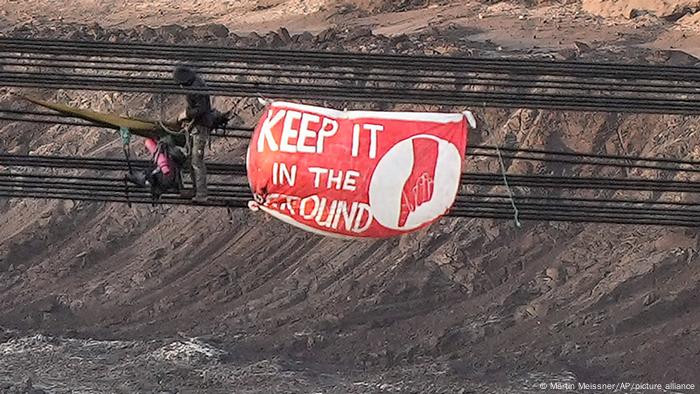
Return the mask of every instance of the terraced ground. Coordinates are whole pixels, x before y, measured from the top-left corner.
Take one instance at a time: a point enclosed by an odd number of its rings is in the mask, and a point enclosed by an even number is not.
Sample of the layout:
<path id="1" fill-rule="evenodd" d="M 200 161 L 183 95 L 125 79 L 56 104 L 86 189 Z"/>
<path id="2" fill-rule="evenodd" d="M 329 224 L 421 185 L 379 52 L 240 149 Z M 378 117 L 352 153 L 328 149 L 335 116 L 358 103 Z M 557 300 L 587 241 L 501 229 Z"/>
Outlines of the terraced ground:
<path id="1" fill-rule="evenodd" d="M 700 361 L 699 242 L 697 229 L 528 222 L 520 230 L 508 221 L 447 219 L 411 236 L 385 241 L 345 242 L 307 234 L 253 212 L 164 207 L 155 208 L 81 202 L 0 200 L 0 390 L 62 392 L 291 392 L 540 392 L 541 382 L 618 382 L 698 383 Z M 290 39 L 280 32 L 247 34 L 238 15 L 252 15 L 250 28 L 285 23 L 281 17 L 264 19 L 284 4 L 227 12 L 205 1 L 194 2 L 202 7 L 197 15 L 168 6 L 160 23 L 152 10 L 120 7 L 103 20 L 87 1 L 74 10 L 45 8 L 47 2 L 22 3 L 3 1 L 0 30 L 9 36 L 208 43 L 245 46 L 336 49 L 380 52 L 542 56 L 690 65 L 698 63 L 691 55 L 652 49 L 676 28 L 674 22 L 648 15 L 615 23 L 583 13 L 575 4 L 527 8 L 509 3 L 438 6 L 397 12 L 383 4 L 361 3 L 276 14 L 288 17 L 290 27 L 312 19 L 319 28 L 312 34 L 290 28 Z M 698 158 L 696 117 L 478 109 L 480 128 L 470 137 L 474 144 L 513 141 L 521 146 L 566 150 Z M 3 152 L 118 157 L 122 151 L 115 136 L 102 130 L 3 122 L 0 126 L 0 146 Z M 182 104 L 180 97 L 157 98 L 146 94 L 38 90 L 41 97 L 134 115 L 177 112 Z M 246 142 L 226 139 L 212 144 L 211 159 L 241 163 Z M 508 31 L 496 38 L 486 24 L 500 22 L 537 36 L 534 27 L 542 26 L 542 46 L 533 50 L 531 38 L 515 42 Z M 237 106 L 246 122 L 255 122 L 258 108 L 253 100 L 216 99 L 217 107 Z M 556 165 L 524 167 L 516 162 L 509 170 L 570 175 L 572 170 Z M 575 48 L 571 31 L 582 31 L 591 47 L 586 52 Z M 5 88 L 0 87 L 0 107 L 16 106 Z M 189 27 L 159 24 L 176 21 L 183 25 L 211 21 L 226 24 Z M 496 162 L 469 162 L 468 168 L 495 169 Z M 345 18 L 348 28 L 325 30 L 326 25 Z M 446 108 L 403 105 L 402 109 L 442 110 Z M 103 26 L 88 23 L 88 8 Z M 434 28 L 419 28 L 418 23 L 433 20 Z M 136 27 L 137 19 L 154 27 Z M 49 15 L 63 15 L 63 21 L 49 19 Z"/>

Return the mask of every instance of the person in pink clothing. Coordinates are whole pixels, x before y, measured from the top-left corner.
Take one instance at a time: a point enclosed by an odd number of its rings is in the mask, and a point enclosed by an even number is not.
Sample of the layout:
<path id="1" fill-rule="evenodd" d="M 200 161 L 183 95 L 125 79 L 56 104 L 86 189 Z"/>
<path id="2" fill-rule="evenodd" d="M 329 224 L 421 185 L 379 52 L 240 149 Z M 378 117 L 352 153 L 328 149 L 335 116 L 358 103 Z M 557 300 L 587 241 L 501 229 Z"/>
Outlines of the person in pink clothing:
<path id="1" fill-rule="evenodd" d="M 128 180 L 142 187 L 150 187 L 154 196 L 158 196 L 163 193 L 169 191 L 179 192 L 181 184 L 180 169 L 185 160 L 185 158 L 181 151 L 175 146 L 170 138 L 165 137 L 158 141 L 152 138 L 145 139 L 145 146 L 152 156 L 152 163 L 150 167 L 142 170 L 131 172 L 126 176 Z"/>
<path id="2" fill-rule="evenodd" d="M 168 176 L 171 174 L 171 170 L 174 166 L 174 164 L 161 149 L 158 149 L 158 144 L 156 140 L 152 138 L 147 138 L 145 141 L 145 145 L 148 150 L 153 156 L 155 162 L 157 166 L 160 171 L 164 176 Z"/>

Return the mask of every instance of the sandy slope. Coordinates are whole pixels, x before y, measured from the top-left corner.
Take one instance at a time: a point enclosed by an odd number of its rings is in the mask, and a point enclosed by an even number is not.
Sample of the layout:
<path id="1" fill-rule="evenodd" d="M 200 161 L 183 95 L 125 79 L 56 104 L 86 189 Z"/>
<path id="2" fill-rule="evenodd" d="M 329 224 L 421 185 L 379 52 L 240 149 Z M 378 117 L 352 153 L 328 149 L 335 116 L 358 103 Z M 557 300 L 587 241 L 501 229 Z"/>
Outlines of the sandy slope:
<path id="1" fill-rule="evenodd" d="M 491 5 L 477 1 L 426 1 L 350 0 L 341 2 L 332 0 L 292 1 L 269 0 L 205 1 L 182 2 L 177 0 L 157 0 L 146 2 L 121 0 L 112 2 L 81 0 L 75 0 L 65 3 L 46 0 L 0 0 L 0 28 L 4 18 L 6 26 L 30 22 L 38 24 L 52 22 L 99 23 L 104 26 L 126 28 L 142 25 L 156 27 L 171 24 L 196 25 L 214 23 L 224 24 L 236 32 L 269 31 L 283 26 L 292 32 L 310 31 L 318 32 L 330 27 L 369 26 L 378 34 L 394 35 L 411 33 L 433 27 L 455 25 L 467 27 L 471 38 L 491 41 L 506 48 L 531 47 L 562 49 L 571 46 L 577 41 L 603 45 L 615 42 L 665 49 L 679 49 L 700 57 L 700 42 L 696 19 L 688 17 L 672 22 L 660 19 L 683 7 L 669 6 L 669 1 L 640 1 L 636 8 L 656 13 L 660 17 L 646 16 L 631 20 L 622 16 L 632 7 L 624 2 L 609 2 L 597 0 L 586 0 L 583 8 L 576 2 L 546 1 L 541 7 L 533 8 L 520 3 L 498 2 Z M 684 5 L 698 3 L 685 0 Z M 423 6 L 411 6 L 412 2 Z"/>

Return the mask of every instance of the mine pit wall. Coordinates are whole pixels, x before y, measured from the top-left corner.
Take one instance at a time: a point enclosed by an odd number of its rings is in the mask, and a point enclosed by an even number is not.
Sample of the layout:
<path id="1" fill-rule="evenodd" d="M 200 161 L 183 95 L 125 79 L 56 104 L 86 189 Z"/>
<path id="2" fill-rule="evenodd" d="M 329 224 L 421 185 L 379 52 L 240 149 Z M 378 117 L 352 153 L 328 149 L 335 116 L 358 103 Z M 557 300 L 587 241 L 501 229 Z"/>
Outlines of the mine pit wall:
<path id="1" fill-rule="evenodd" d="M 365 368 L 384 368 L 411 363 L 426 356 L 448 357 L 459 373 L 533 369 L 572 370 L 580 376 L 663 378 L 670 364 L 677 379 L 692 378 L 700 362 L 698 285 L 700 277 L 696 229 L 530 222 L 521 230 L 509 222 L 445 218 L 430 228 L 397 240 L 345 242 L 311 235 L 252 212 L 237 210 L 231 224 L 225 210 L 172 207 L 155 208 L 63 201 L 0 201 L 0 326 L 60 335 L 109 339 L 150 338 L 184 333 L 228 338 L 231 349 L 244 358 L 280 354 Z M 677 157 L 698 160 L 697 119 L 690 117 L 488 109 L 473 109 L 481 126 L 470 137 L 471 143 L 500 144 L 561 150 Z M 220 25 L 191 28 L 176 26 L 122 30 L 76 25 L 24 26 L 12 31 L 11 36 L 177 43 L 401 53 L 430 53 L 436 47 L 449 54 L 502 55 L 489 46 L 465 40 L 449 40 L 439 31 L 395 38 L 372 35 L 370 31 L 324 31 L 318 35 L 274 33 L 239 36 Z M 15 123 L 0 128 L 0 142 L 9 152 L 119 157 L 121 149 L 115 136 L 99 130 Z M 160 112 L 158 99 L 146 94 L 33 90 L 44 98 L 137 116 Z M 241 161 L 246 147 L 245 141 L 215 140 L 209 158 L 230 162 Z M 588 52 L 587 58 L 631 61 L 662 59 L 664 54 L 632 50 Z M 248 125 L 254 123 L 260 108 L 253 99 L 216 98 L 215 106 L 228 108 L 236 103 Z M 514 163 L 509 170 L 536 173 L 572 174 L 561 166 Z M 337 107 L 454 111 L 437 106 L 397 106 L 339 103 Z M 181 98 L 165 97 L 163 106 L 167 116 L 178 112 Z M 469 162 L 469 168 L 497 172 L 496 162 Z M 0 88 L 0 105 L 16 107 L 5 90 Z M 579 173 L 591 176 L 591 169 L 583 168 Z"/>

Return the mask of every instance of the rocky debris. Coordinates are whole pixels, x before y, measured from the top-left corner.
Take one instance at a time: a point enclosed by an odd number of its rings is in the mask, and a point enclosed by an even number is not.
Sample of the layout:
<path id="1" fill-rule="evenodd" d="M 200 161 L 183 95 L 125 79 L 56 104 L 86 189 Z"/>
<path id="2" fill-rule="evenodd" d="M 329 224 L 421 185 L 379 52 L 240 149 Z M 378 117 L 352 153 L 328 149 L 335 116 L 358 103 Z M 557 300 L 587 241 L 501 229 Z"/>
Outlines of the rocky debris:
<path id="1" fill-rule="evenodd" d="M 424 0 L 385 0 L 381 1 L 371 9 L 374 12 L 379 12 L 383 13 L 392 12 L 404 12 L 417 9 L 423 8 L 428 6 L 431 4 L 435 4 L 439 3 L 438 1 Z"/>
<path id="2" fill-rule="evenodd" d="M 61 23 L 51 24 L 38 24 L 31 22 L 14 29 L 9 35 L 18 38 L 54 38 L 59 35 L 71 40 L 92 41 L 123 42 L 150 42 L 183 43 L 198 41 L 212 42 L 237 41 L 238 37 L 231 34 L 226 26 L 219 24 L 211 24 L 195 26 L 184 26 L 176 24 L 167 25 L 156 28 L 140 25 L 128 30 L 104 28 L 96 23 L 87 26 L 83 25 Z"/>
<path id="3" fill-rule="evenodd" d="M 285 45 L 289 44 L 292 40 L 292 38 L 289 32 L 286 28 L 282 27 L 277 30 L 277 33 L 280 38 Z"/>
<path id="4" fill-rule="evenodd" d="M 653 292 L 650 292 L 644 296 L 643 304 L 644 306 L 648 306 L 652 304 L 658 300 L 659 298 L 657 294 Z"/>
<path id="5" fill-rule="evenodd" d="M 315 46 L 315 41 L 316 37 L 309 32 L 301 32 L 303 33 L 292 35 L 290 46 L 297 49 L 301 49 L 306 50 L 313 49 Z"/>
<path id="6" fill-rule="evenodd" d="M 316 42 L 320 44 L 327 43 L 334 40 L 337 36 L 338 34 L 337 30 L 333 28 L 329 28 L 319 33 L 316 37 Z"/>
<path id="7" fill-rule="evenodd" d="M 700 31 L 700 12 L 697 12 L 693 14 L 687 14 L 678 20 L 677 23 L 681 28 L 691 30 Z"/>
<path id="8" fill-rule="evenodd" d="M 7 329 L 1 326 L 0 327 L 0 343 L 4 343 L 9 341 L 10 340 L 19 336 L 19 332 L 12 330 Z"/>
<path id="9" fill-rule="evenodd" d="M 224 351 L 216 348 L 200 340 L 193 338 L 183 341 L 176 341 L 160 348 L 153 352 L 153 357 L 159 360 L 179 363 L 196 364 L 214 362 L 218 361 L 228 353 Z"/>
<path id="10" fill-rule="evenodd" d="M 269 32 L 269 33 L 265 35 L 264 40 L 267 48 L 279 48 L 285 45 L 286 44 L 285 42 L 280 35 L 276 32 Z"/>
<path id="11" fill-rule="evenodd" d="M 357 5 L 350 3 L 345 3 L 340 5 L 339 5 L 335 12 L 336 17 L 337 16 L 350 17 L 348 16 L 355 15 L 359 16 L 361 15 L 356 15 L 361 12 L 360 8 L 357 7 Z"/>
<path id="12" fill-rule="evenodd" d="M 523 384 L 532 374 L 512 374 L 511 382 L 494 382 L 478 383 L 478 379 L 471 380 L 465 377 L 458 362 L 453 363 L 416 361 L 395 366 L 391 371 L 382 371 L 375 368 L 364 371 L 342 368 L 334 371 L 327 362 L 318 368 L 280 356 L 271 358 L 257 357 L 253 360 L 232 360 L 214 363 L 174 363 L 170 360 L 153 357 L 153 342 L 136 340 L 125 342 L 117 349 L 108 341 L 79 340 L 58 338 L 61 350 L 54 353 L 36 352 L 4 355 L 0 364 L 0 394 L 88 393 L 115 392 L 173 394 L 187 392 L 230 393 L 234 386 L 236 392 L 281 394 L 293 392 L 316 393 L 338 392 L 358 394 L 383 393 L 484 393 L 517 394 L 529 393 Z M 540 381 L 560 381 L 565 374 L 538 373 Z M 367 355 L 366 360 L 372 362 L 388 355 L 382 352 Z"/>
<path id="13" fill-rule="evenodd" d="M 31 378 L 27 378 L 19 384 L 5 383 L 0 382 L 0 392 L 3 394 L 47 394 L 47 392 L 42 389 L 34 387 L 33 382 Z"/>
<path id="14" fill-rule="evenodd" d="M 177 24 L 172 24 L 168 25 L 162 26 L 157 29 L 159 34 L 163 39 L 164 41 L 169 43 L 174 42 L 180 42 L 184 41 L 185 37 L 184 32 L 184 27 Z"/>
<path id="15" fill-rule="evenodd" d="M 158 40 L 159 36 L 158 31 L 150 27 L 143 25 L 139 25 L 134 28 L 130 36 L 131 39 L 137 40 L 143 42 L 154 42 Z"/>
<path id="16" fill-rule="evenodd" d="M 682 51 L 674 50 L 654 50 L 647 56 L 647 60 L 651 63 L 673 66 L 695 66 L 700 64 L 700 59 L 693 56 Z"/>
<path id="17" fill-rule="evenodd" d="M 211 24 L 207 25 L 202 25 L 190 27 L 186 27 L 183 33 L 184 37 L 190 38 L 198 40 L 208 40 L 206 41 L 224 39 L 229 36 L 229 31 L 227 27 L 223 25 L 219 24 Z"/>
<path id="18" fill-rule="evenodd" d="M 207 31 L 210 36 L 220 39 L 226 38 L 229 36 L 230 32 L 228 28 L 224 25 L 220 24 L 210 24 L 205 26 L 207 26 Z"/>
<path id="19" fill-rule="evenodd" d="M 365 37 L 371 37 L 373 34 L 371 29 L 367 27 L 361 27 L 353 29 L 347 32 L 347 39 L 350 40 L 354 40 Z"/>
<path id="20" fill-rule="evenodd" d="M 45 336 L 41 334 L 39 334 L 29 337 L 13 338 L 6 342 L 0 344 L 0 354 L 5 355 L 16 354 L 28 352 L 51 352 L 55 350 L 57 343 L 54 338 Z"/>
<path id="21" fill-rule="evenodd" d="M 246 36 L 242 37 L 238 42 L 240 47 L 259 48 L 264 48 L 267 44 L 265 38 L 256 33 L 257 32 L 252 32 Z"/>
<path id="22" fill-rule="evenodd" d="M 329 28 L 315 35 L 307 32 L 292 35 L 284 28 L 262 34 L 253 32 L 241 37 L 229 31 L 225 26 L 218 24 L 187 26 L 172 24 L 154 28 L 141 25 L 128 30 L 103 28 L 97 24 L 86 26 L 62 23 L 41 25 L 31 23 L 19 27 L 10 32 L 9 36 L 20 38 L 52 38 L 63 35 L 71 39 L 117 42 L 174 43 L 185 44 L 204 43 L 208 45 L 247 48 L 283 48 L 336 51 L 355 51 L 377 53 L 405 53 L 467 55 L 484 54 L 483 50 L 493 50 L 492 45 L 467 41 L 464 37 L 458 41 L 451 39 L 450 35 L 461 35 L 451 27 L 441 29 L 435 28 L 429 32 L 391 37 L 373 34 L 372 29 L 365 27 L 343 29 Z"/>
<path id="23" fill-rule="evenodd" d="M 561 268 L 559 267 L 550 267 L 546 269 L 545 273 L 546 277 L 550 278 L 555 284 L 562 284 L 565 280 L 564 274 Z"/>
<path id="24" fill-rule="evenodd" d="M 409 36 L 405 34 L 402 34 L 391 37 L 388 41 L 398 49 L 402 46 L 404 47 L 408 47 L 412 45 L 412 43 Z"/>
<path id="25" fill-rule="evenodd" d="M 595 15 L 603 17 L 624 17 L 630 19 L 636 18 L 642 15 L 651 14 L 657 17 L 673 21 L 677 20 L 687 14 L 691 14 L 700 10 L 700 1 L 696 0 L 582 0 L 582 6 L 583 10 Z"/>
<path id="26" fill-rule="evenodd" d="M 591 49 L 590 45 L 580 41 L 574 41 L 574 46 L 576 51 L 578 55 L 584 54 L 585 53 L 591 51 Z"/>
<path id="27" fill-rule="evenodd" d="M 314 35 L 309 32 L 306 32 L 306 31 L 299 34 L 295 34 L 292 38 L 292 42 L 297 43 L 303 43 L 312 44 L 314 39 L 315 39 Z"/>

